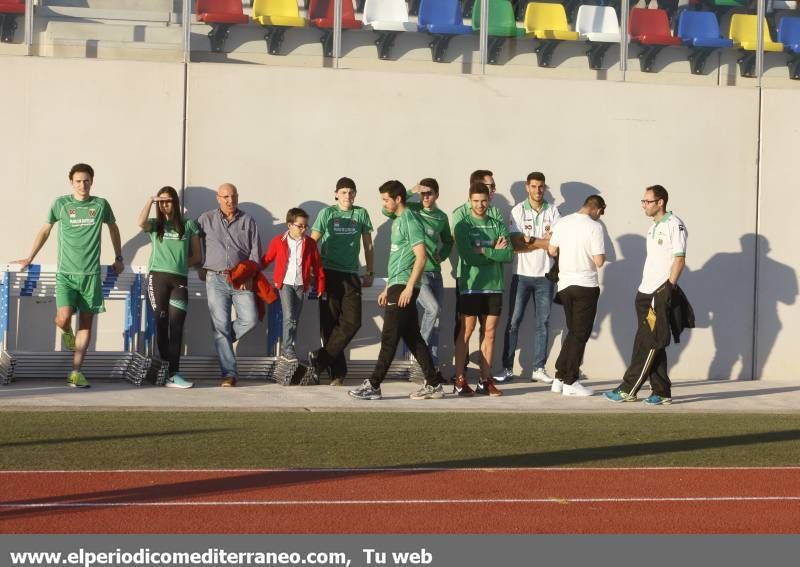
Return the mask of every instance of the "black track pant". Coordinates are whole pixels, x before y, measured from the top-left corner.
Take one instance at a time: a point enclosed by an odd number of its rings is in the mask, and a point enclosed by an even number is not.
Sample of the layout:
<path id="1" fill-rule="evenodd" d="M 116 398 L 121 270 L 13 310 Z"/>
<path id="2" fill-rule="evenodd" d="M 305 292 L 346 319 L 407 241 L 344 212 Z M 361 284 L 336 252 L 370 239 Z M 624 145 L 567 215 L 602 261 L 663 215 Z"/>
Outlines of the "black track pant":
<path id="1" fill-rule="evenodd" d="M 426 384 L 433 386 L 437 385 L 439 381 L 428 347 L 421 335 L 416 302 L 420 290 L 415 290 L 409 304 L 404 307 L 398 305 L 399 297 L 406 285 L 393 285 L 387 289 L 387 303 L 385 310 L 381 340 L 381 348 L 377 363 L 370 380 L 373 387 L 378 388 L 384 379 L 394 358 L 399 341 L 403 340 L 423 370 Z"/>
<path id="2" fill-rule="evenodd" d="M 600 291 L 599 287 L 586 287 L 571 285 L 559 292 L 558 296 L 564 306 L 567 335 L 563 341 L 560 353 L 556 363 L 556 378 L 570 385 L 578 380 L 580 365 L 582 364 L 587 341 L 590 337 L 597 309 L 599 295 Z"/>
<path id="3" fill-rule="evenodd" d="M 636 335 L 630 364 L 623 378 L 622 390 L 628 393 L 636 394 L 648 378 L 651 384 L 652 392 L 663 397 L 671 397 L 671 381 L 668 375 L 667 364 L 666 346 L 669 341 L 669 324 L 668 317 L 669 300 L 671 296 L 671 288 L 664 284 L 654 294 L 636 293 L 635 306 L 639 326 Z M 652 301 L 655 305 L 656 325 L 655 329 L 651 331 L 646 319 Z"/>
<path id="4" fill-rule="evenodd" d="M 317 351 L 317 371 L 328 370 L 332 378 L 345 378 L 347 374 L 347 366 L 344 351 L 360 328 L 362 315 L 361 294 L 361 282 L 359 276 L 355 274 L 326 269 L 326 299 L 319 302 L 319 310 L 321 333 L 324 347 Z"/>
<path id="5" fill-rule="evenodd" d="M 183 327 L 187 312 L 188 300 L 187 277 L 164 272 L 150 272 L 148 276 L 148 294 L 151 306 L 153 310 L 156 322 L 156 342 L 161 359 L 168 362 L 170 377 L 178 372 L 179 368 L 182 345 Z"/>

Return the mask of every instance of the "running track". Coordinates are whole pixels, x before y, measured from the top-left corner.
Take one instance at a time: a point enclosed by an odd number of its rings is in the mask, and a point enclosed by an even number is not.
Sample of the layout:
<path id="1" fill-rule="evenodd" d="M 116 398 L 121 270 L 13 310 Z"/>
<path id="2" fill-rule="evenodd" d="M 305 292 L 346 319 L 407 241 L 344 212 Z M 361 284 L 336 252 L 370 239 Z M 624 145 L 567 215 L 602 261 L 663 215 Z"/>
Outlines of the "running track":
<path id="1" fill-rule="evenodd" d="M 797 533 L 800 525 L 800 468 L 425 469 L 284 470 L 0 472 L 0 533 L 479 533 Z"/>

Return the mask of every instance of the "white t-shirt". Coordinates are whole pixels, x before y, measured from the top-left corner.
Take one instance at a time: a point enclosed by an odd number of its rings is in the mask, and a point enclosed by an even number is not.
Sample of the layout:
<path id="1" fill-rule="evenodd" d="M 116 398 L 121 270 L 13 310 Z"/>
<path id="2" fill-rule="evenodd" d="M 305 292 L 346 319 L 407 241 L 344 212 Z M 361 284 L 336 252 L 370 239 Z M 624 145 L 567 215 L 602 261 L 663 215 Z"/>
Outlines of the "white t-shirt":
<path id="1" fill-rule="evenodd" d="M 598 271 L 592 256 L 605 254 L 603 226 L 586 214 L 575 213 L 565 217 L 554 227 L 553 234 L 550 240 L 550 245 L 559 248 L 559 271 L 558 292 L 572 285 L 584 287 L 599 287 Z"/>
<path id="2" fill-rule="evenodd" d="M 686 255 L 686 251 L 688 234 L 683 221 L 669 211 L 658 222 L 654 222 L 647 232 L 647 257 L 644 265 L 642 281 L 639 287 L 639 292 L 651 294 L 669 279 L 671 268 L 675 257 L 682 257 Z"/>
<path id="3" fill-rule="evenodd" d="M 288 255 L 286 271 L 282 284 L 287 285 L 291 285 L 296 286 L 303 285 L 302 266 L 302 258 L 301 249 L 303 242 L 302 238 L 295 240 L 287 234 L 285 240 L 288 247 Z"/>
<path id="4" fill-rule="evenodd" d="M 554 206 L 544 201 L 539 212 L 533 209 L 528 198 L 511 208 L 510 235 L 519 234 L 528 237 L 542 238 L 546 232 L 550 231 L 560 218 L 559 210 Z M 538 249 L 528 252 L 514 253 L 514 260 L 513 273 L 519 275 L 530 277 L 542 277 L 551 269 L 553 261 L 545 249 Z"/>

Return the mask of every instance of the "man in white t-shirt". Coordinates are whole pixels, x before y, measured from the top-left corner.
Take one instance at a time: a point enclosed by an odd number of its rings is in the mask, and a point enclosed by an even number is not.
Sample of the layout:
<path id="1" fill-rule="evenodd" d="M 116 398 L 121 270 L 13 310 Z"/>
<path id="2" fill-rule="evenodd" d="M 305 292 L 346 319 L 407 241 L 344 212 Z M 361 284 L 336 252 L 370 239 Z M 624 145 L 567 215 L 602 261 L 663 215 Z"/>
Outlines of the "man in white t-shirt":
<path id="1" fill-rule="evenodd" d="M 598 220 L 604 213 L 606 205 L 601 196 L 593 195 L 588 197 L 578 212 L 563 218 L 554 228 L 549 245 L 550 255 L 559 257 L 558 297 L 564 308 L 567 331 L 556 365 L 556 377 L 551 386 L 551 391 L 568 396 L 591 396 L 594 392 L 578 382 L 579 372 L 587 342 L 591 334 L 597 309 L 599 294 L 599 283 L 598 270 L 605 263 L 604 228 Z"/>
<path id="2" fill-rule="evenodd" d="M 509 294 L 509 317 L 505 331 L 502 360 L 503 372 L 494 378 L 498 383 L 513 380 L 513 368 L 519 328 L 523 320 L 529 300 L 533 298 L 536 322 L 533 349 L 534 362 L 532 380 L 550 384 L 554 381 L 545 371 L 547 352 L 549 319 L 555 284 L 545 277 L 554 262 L 547 251 L 552 229 L 560 218 L 559 209 L 544 200 L 546 184 L 544 173 L 532 172 L 527 176 L 526 189 L 529 197 L 514 206 L 511 211 L 510 233 L 514 256 L 513 274 Z"/>
<path id="3" fill-rule="evenodd" d="M 667 212 L 668 191 L 659 184 L 646 188 L 641 204 L 645 214 L 654 221 L 647 233 L 647 257 L 644 265 L 642 281 L 636 294 L 635 305 L 639 326 L 635 339 L 631 362 L 623 378 L 622 384 L 616 389 L 603 394 L 605 398 L 614 402 L 636 401 L 638 392 L 645 380 L 650 379 L 652 394 L 643 401 L 649 405 L 667 405 L 671 403 L 671 382 L 668 376 L 666 350 L 670 340 L 669 311 L 673 291 L 684 268 L 688 234 L 684 222 L 671 212 Z"/>

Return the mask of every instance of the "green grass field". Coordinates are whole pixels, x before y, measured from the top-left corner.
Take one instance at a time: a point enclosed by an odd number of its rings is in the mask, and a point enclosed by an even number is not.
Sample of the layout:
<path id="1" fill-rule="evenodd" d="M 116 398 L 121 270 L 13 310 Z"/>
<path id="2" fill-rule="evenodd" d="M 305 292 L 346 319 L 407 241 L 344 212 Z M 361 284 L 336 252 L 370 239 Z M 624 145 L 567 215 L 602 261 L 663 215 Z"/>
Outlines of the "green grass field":
<path id="1" fill-rule="evenodd" d="M 0 470 L 109 469 L 380 467 L 546 467 L 665 466 L 800 466 L 800 414 L 522 414 L 478 413 L 254 412 L 42 411 L 30 412 L 0 411 Z"/>

